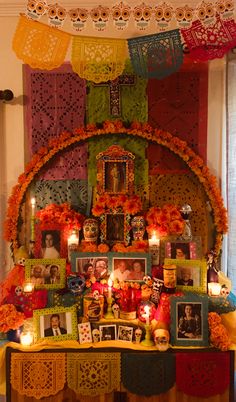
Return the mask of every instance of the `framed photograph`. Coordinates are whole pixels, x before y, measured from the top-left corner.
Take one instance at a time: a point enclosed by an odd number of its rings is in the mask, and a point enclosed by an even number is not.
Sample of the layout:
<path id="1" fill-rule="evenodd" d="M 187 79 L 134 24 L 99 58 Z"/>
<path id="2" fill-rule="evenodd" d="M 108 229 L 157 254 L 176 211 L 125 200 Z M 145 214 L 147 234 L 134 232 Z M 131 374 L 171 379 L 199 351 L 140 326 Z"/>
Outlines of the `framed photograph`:
<path id="1" fill-rule="evenodd" d="M 71 268 L 73 272 L 76 272 L 82 275 L 86 278 L 90 278 L 90 277 L 94 276 L 98 279 L 104 278 L 109 274 L 110 270 L 110 263 L 108 253 L 104 254 L 100 253 L 91 253 L 71 252 Z"/>
<path id="2" fill-rule="evenodd" d="M 203 293 L 207 293 L 207 264 L 205 260 L 185 260 L 169 259 L 165 259 L 164 262 L 166 264 L 172 264 L 176 265 L 177 269 L 177 288 L 183 290 L 192 292 Z"/>
<path id="3" fill-rule="evenodd" d="M 182 260 L 185 259 L 189 260 L 191 259 L 200 260 L 202 257 L 202 252 L 201 237 L 197 236 L 193 237 L 191 241 L 184 241 L 177 239 L 173 236 L 169 237 L 162 241 L 161 248 L 161 261 L 163 262 L 165 258 L 178 259 Z"/>
<path id="4" fill-rule="evenodd" d="M 59 258 L 67 258 L 68 254 L 68 249 L 67 244 L 68 234 L 66 230 L 62 227 L 58 227 L 58 225 L 54 225 L 52 224 L 43 226 L 37 223 L 35 229 L 36 236 L 36 240 L 34 250 L 34 254 L 36 258 L 58 259 Z"/>
<path id="5" fill-rule="evenodd" d="M 116 326 L 117 325 L 99 325 L 100 337 L 100 341 L 115 340 L 117 339 Z"/>
<path id="6" fill-rule="evenodd" d="M 76 306 L 70 307 L 57 307 L 49 308 L 38 310 L 33 310 L 33 317 L 36 335 L 36 340 L 48 339 L 59 340 L 65 340 L 76 339 L 78 338 L 77 319 Z"/>
<path id="7" fill-rule="evenodd" d="M 181 346 L 208 346 L 208 300 L 207 296 L 201 296 L 193 293 L 189 293 L 182 297 L 177 297 L 171 298 L 171 341 L 172 345 Z"/>
<path id="8" fill-rule="evenodd" d="M 66 259 L 27 259 L 25 265 L 25 274 L 26 280 L 34 284 L 36 288 L 56 289 L 65 287 L 66 271 Z"/>
<path id="9" fill-rule="evenodd" d="M 132 153 L 125 150 L 121 147 L 117 145 L 112 145 L 105 152 L 100 152 L 97 156 L 97 170 L 98 184 L 97 186 L 99 194 L 105 193 L 116 194 L 132 194 L 134 190 L 134 159 L 135 157 Z"/>
<path id="10" fill-rule="evenodd" d="M 133 331 L 134 331 L 133 327 L 120 325 L 118 327 L 118 334 L 117 339 L 120 340 L 125 341 L 132 342 L 133 335 Z"/>
<path id="11" fill-rule="evenodd" d="M 144 276 L 150 274 L 150 268 L 151 264 L 150 253 L 111 253 L 111 262 L 112 272 L 111 276 L 113 280 L 126 281 L 142 281 Z"/>
<path id="12" fill-rule="evenodd" d="M 101 234 L 100 237 L 102 242 L 104 241 L 109 244 L 112 245 L 116 243 L 121 243 L 128 244 L 130 239 L 130 214 L 120 213 L 115 212 L 113 213 L 106 213 L 100 216 L 100 230 Z"/>

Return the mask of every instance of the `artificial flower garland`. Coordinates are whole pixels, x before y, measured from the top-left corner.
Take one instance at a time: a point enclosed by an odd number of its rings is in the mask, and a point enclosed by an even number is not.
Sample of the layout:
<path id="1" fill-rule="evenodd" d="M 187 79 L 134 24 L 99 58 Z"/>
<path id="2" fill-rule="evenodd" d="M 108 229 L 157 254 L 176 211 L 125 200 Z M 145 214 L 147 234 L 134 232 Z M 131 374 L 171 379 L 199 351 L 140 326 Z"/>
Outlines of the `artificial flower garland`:
<path id="1" fill-rule="evenodd" d="M 165 131 L 153 128 L 149 123 L 132 122 L 129 128 L 125 127 L 122 121 L 118 120 L 116 121 L 105 121 L 102 127 L 98 127 L 94 124 L 90 124 L 85 127 L 75 129 L 72 133 L 64 132 L 57 138 L 50 140 L 48 148 L 43 147 L 35 154 L 25 168 L 25 172 L 20 175 L 18 179 L 18 183 L 13 187 L 11 195 L 8 200 L 7 217 L 4 224 L 4 236 L 5 240 L 10 241 L 14 251 L 18 246 L 18 224 L 21 206 L 28 187 L 44 165 L 54 156 L 71 145 L 80 141 L 86 140 L 94 136 L 122 133 L 129 135 L 138 136 L 166 147 L 181 157 L 196 175 L 203 186 L 210 201 L 214 216 L 214 220 L 216 231 L 216 237 L 214 246 L 214 250 L 218 256 L 221 250 L 223 233 L 227 233 L 227 214 L 220 191 L 218 186 L 216 177 L 211 174 L 209 168 L 205 166 L 203 160 L 188 146 L 186 142 L 176 137 Z"/>

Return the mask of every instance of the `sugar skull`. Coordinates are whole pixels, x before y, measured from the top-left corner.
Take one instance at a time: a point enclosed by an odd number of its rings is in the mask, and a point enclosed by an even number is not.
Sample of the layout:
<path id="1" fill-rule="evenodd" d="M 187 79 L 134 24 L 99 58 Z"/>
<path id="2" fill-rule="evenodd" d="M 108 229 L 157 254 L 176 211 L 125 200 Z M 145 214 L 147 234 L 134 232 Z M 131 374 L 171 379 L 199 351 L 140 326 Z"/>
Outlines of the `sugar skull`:
<path id="1" fill-rule="evenodd" d="M 131 13 L 131 8 L 130 6 L 125 4 L 122 2 L 119 3 L 112 7 L 112 13 L 113 21 L 115 26 L 118 30 L 122 30 L 126 28 L 127 28 Z"/>
<path id="2" fill-rule="evenodd" d="M 156 329 L 154 332 L 154 340 L 156 348 L 160 351 L 166 351 L 169 347 L 169 342 L 170 338 L 169 331 L 166 329 Z"/>
<path id="3" fill-rule="evenodd" d="M 193 19 L 194 13 L 194 9 L 192 8 L 187 5 L 183 6 L 185 7 L 180 7 L 176 8 L 175 12 L 175 16 L 177 21 L 177 25 L 181 28 L 187 28 L 191 26 Z"/>
<path id="4" fill-rule="evenodd" d="M 100 341 L 100 332 L 99 330 L 95 328 L 95 329 L 92 330 L 92 334 L 93 342 L 95 343 Z"/>
<path id="5" fill-rule="evenodd" d="M 131 225 L 133 237 L 134 240 L 143 240 L 143 239 L 145 232 L 145 220 L 143 216 L 134 216 L 131 221 Z"/>
<path id="6" fill-rule="evenodd" d="M 112 311 L 115 319 L 118 319 L 119 317 L 120 308 L 118 304 L 116 303 L 114 303 L 112 307 Z"/>
<path id="7" fill-rule="evenodd" d="M 233 0 L 218 0 L 215 5 L 217 13 L 219 14 L 222 19 L 229 19 L 233 18 L 234 12 L 234 4 Z"/>
<path id="8" fill-rule="evenodd" d="M 144 30 L 148 28 L 150 24 L 150 21 L 152 13 L 152 7 L 143 3 L 141 5 L 134 7 L 133 12 L 134 17 L 136 25 L 136 27 L 140 30 Z"/>
<path id="9" fill-rule="evenodd" d="M 98 7 L 94 8 L 90 11 L 90 15 L 92 19 L 95 30 L 96 28 L 98 31 L 102 31 L 107 27 L 107 23 L 109 16 L 109 14 L 110 12 L 108 7 L 104 7 L 100 5 Z"/>
<path id="10" fill-rule="evenodd" d="M 63 24 L 67 14 L 66 9 L 60 6 L 56 3 L 57 4 L 49 5 L 48 7 L 48 11 L 49 25 L 53 26 L 57 28 L 62 27 Z"/>
<path id="11" fill-rule="evenodd" d="M 142 330 L 139 326 L 138 328 L 136 328 L 134 332 L 135 340 L 134 342 L 136 343 L 140 343 L 141 342 L 142 334 Z"/>
<path id="12" fill-rule="evenodd" d="M 202 23 L 207 26 L 208 26 L 214 23 L 215 21 L 216 11 L 212 2 L 206 2 L 203 0 L 201 4 L 196 8 L 197 16 Z"/>
<path id="13" fill-rule="evenodd" d="M 154 13 L 155 19 L 157 23 L 157 26 L 161 29 L 159 30 L 164 30 L 168 28 L 171 21 L 173 17 L 174 13 L 174 8 L 170 5 L 164 2 L 165 3 L 162 3 L 156 7 L 155 6 Z"/>
<path id="14" fill-rule="evenodd" d="M 22 286 L 16 286 L 15 291 L 15 293 L 18 297 L 22 295 L 23 291 L 23 290 Z"/>
<path id="15" fill-rule="evenodd" d="M 79 295 L 83 292 L 85 285 L 85 280 L 84 278 L 79 276 L 74 276 L 72 275 L 67 278 L 67 285 L 70 291 L 75 295 Z"/>
<path id="16" fill-rule="evenodd" d="M 47 10 L 47 5 L 46 1 L 42 0 L 28 0 L 27 7 L 26 15 L 30 18 L 34 20 L 38 20 L 44 15 Z"/>
<path id="17" fill-rule="evenodd" d="M 78 31 L 82 31 L 85 28 L 86 22 L 88 18 L 88 10 L 80 8 L 77 8 L 69 10 L 69 15 L 73 28 Z"/>
<path id="18" fill-rule="evenodd" d="M 85 241 L 94 242 L 96 242 L 98 238 L 99 230 L 99 224 L 97 219 L 93 218 L 86 218 L 83 224 L 83 233 Z"/>

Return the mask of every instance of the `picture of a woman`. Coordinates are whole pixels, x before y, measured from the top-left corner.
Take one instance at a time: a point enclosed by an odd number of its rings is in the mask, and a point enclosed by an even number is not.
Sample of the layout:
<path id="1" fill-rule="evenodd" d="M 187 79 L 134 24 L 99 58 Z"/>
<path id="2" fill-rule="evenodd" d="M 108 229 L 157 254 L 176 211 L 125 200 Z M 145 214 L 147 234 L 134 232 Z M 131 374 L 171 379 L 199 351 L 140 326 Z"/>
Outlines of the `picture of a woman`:
<path id="1" fill-rule="evenodd" d="M 130 280 L 142 280 L 145 274 L 145 269 L 143 263 L 143 261 L 137 259 L 132 262 L 132 268 L 129 274 L 127 279 Z"/>
<path id="2" fill-rule="evenodd" d="M 185 303 L 179 305 L 178 307 L 180 314 L 179 313 L 178 329 L 178 338 L 196 339 L 201 337 L 201 316 L 199 311 L 195 312 L 195 310 L 193 304 Z"/>
<path id="3" fill-rule="evenodd" d="M 60 236 L 59 231 L 53 230 L 51 231 L 43 231 L 42 234 L 42 239 L 41 258 L 45 258 L 54 259 L 60 258 Z"/>

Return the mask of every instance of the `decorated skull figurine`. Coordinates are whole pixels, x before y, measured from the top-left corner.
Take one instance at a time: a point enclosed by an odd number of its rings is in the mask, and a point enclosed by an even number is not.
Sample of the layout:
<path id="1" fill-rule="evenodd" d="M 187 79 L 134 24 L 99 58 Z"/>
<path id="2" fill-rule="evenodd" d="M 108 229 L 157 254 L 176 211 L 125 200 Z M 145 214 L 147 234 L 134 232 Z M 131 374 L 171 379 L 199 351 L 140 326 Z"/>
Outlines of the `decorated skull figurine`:
<path id="1" fill-rule="evenodd" d="M 142 335 L 142 330 L 139 326 L 138 328 L 136 328 L 134 333 L 135 337 L 135 341 L 133 342 L 138 343 L 142 342 L 141 341 Z"/>
<path id="2" fill-rule="evenodd" d="M 137 215 L 132 218 L 131 223 L 132 232 L 134 240 L 143 240 L 144 235 L 145 231 L 145 220 L 143 216 L 141 216 Z"/>
<path id="3" fill-rule="evenodd" d="M 83 292 L 85 285 L 85 280 L 83 277 L 71 275 L 67 279 L 67 284 L 70 291 L 75 295 L 79 295 Z"/>
<path id="4" fill-rule="evenodd" d="M 156 348 L 160 351 L 166 351 L 169 347 L 169 342 L 170 338 L 169 331 L 166 329 L 159 329 L 161 328 L 154 330 L 154 340 Z"/>
<path id="5" fill-rule="evenodd" d="M 96 218 L 86 218 L 83 224 L 83 232 L 85 241 L 94 242 L 96 242 L 98 238 L 99 228 L 99 224 Z"/>
<path id="6" fill-rule="evenodd" d="M 112 311 L 114 315 L 114 318 L 117 319 L 119 318 L 119 314 L 120 308 L 118 304 L 116 303 L 114 303 L 112 307 Z"/>
<path id="7" fill-rule="evenodd" d="M 94 329 L 92 330 L 92 334 L 93 342 L 95 343 L 100 341 L 100 331 L 98 329 Z"/>

